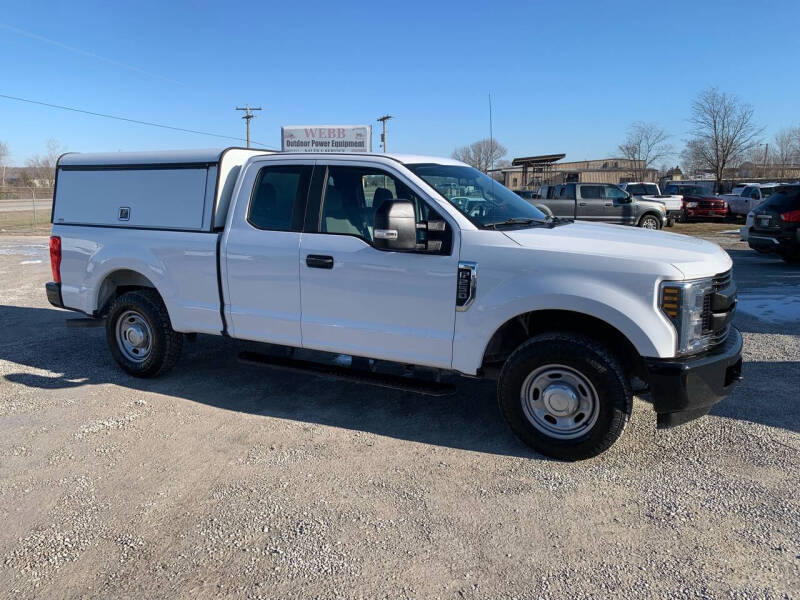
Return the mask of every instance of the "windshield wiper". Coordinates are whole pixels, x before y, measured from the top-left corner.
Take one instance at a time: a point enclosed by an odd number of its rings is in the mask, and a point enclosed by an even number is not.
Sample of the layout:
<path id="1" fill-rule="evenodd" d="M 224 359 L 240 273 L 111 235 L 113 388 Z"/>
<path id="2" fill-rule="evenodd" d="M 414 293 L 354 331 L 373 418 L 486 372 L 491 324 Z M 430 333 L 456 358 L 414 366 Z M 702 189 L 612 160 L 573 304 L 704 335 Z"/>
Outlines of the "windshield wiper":
<path id="1" fill-rule="evenodd" d="M 539 219 L 531 218 L 509 218 L 509 219 L 502 221 L 486 223 L 480 226 L 484 229 L 490 228 L 495 229 L 499 226 L 510 225 L 528 225 L 535 222 L 538 223 L 545 223 L 547 222 Z"/>

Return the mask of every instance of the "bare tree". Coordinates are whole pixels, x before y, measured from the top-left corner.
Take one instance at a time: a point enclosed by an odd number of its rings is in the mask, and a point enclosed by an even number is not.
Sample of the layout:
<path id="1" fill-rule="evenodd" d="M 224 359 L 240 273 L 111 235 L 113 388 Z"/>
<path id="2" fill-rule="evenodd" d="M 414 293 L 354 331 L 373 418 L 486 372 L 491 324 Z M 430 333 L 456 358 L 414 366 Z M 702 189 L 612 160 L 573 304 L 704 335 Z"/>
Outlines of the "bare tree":
<path id="1" fill-rule="evenodd" d="M 0 142 L 0 186 L 5 186 L 5 172 L 6 170 L 8 157 L 10 153 L 7 144 L 1 141 Z"/>
<path id="2" fill-rule="evenodd" d="M 452 156 L 455 159 L 464 162 L 485 173 L 498 161 L 507 154 L 507 149 L 496 140 L 491 140 L 487 138 L 475 142 L 468 146 L 461 147 L 453 151 Z"/>
<path id="3" fill-rule="evenodd" d="M 36 155 L 27 160 L 26 163 L 28 170 L 27 178 L 31 184 L 44 187 L 53 187 L 55 179 L 55 168 L 57 160 L 64 150 L 59 142 L 53 139 L 48 139 L 46 143 L 47 152 L 43 155 Z"/>
<path id="4" fill-rule="evenodd" d="M 763 130 L 754 123 L 753 117 L 754 111 L 750 105 L 742 103 L 736 96 L 727 94 L 713 87 L 702 92 L 693 102 L 691 108 L 692 115 L 689 120 L 692 125 L 691 155 L 698 160 L 702 167 L 711 171 L 715 177 L 717 188 L 719 188 L 726 168 L 742 157 L 748 149 L 757 144 Z"/>
<path id="5" fill-rule="evenodd" d="M 795 164 L 800 158 L 800 128 L 785 128 L 775 134 L 774 141 L 774 159 L 776 175 L 782 179 L 786 176 L 787 168 Z"/>
<path id="6" fill-rule="evenodd" d="M 680 165 L 684 173 L 691 177 L 696 177 L 702 174 L 703 169 L 706 167 L 704 156 L 700 149 L 701 141 L 692 139 L 687 142 L 685 147 L 680 156 Z"/>
<path id="7" fill-rule="evenodd" d="M 634 166 L 632 170 L 634 178 L 640 181 L 644 181 L 648 169 L 652 168 L 655 163 L 663 161 L 674 153 L 674 149 L 668 142 L 670 135 L 656 124 L 636 121 L 629 127 L 625 141 L 617 147 L 623 157 L 633 162 Z"/>

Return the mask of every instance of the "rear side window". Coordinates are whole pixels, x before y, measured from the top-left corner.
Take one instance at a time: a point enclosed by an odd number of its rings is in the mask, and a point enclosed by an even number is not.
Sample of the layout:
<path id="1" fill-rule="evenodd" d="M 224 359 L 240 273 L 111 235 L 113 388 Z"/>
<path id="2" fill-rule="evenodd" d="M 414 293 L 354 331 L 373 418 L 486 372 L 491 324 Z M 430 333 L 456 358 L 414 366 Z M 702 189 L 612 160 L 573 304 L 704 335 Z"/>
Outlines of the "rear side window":
<path id="1" fill-rule="evenodd" d="M 311 170 L 312 166 L 288 165 L 265 166 L 259 171 L 248 211 L 248 222 L 259 229 L 278 231 L 301 231 Z"/>
<path id="2" fill-rule="evenodd" d="M 645 191 L 645 194 L 650 195 L 658 195 L 659 193 L 658 187 L 654 184 L 645 184 L 641 187 L 643 187 Z"/>
<path id="3" fill-rule="evenodd" d="M 774 193 L 760 206 L 764 208 L 776 210 L 780 212 L 790 210 L 796 210 L 800 209 L 800 186 L 794 187 L 774 188 Z"/>
<path id="4" fill-rule="evenodd" d="M 630 184 L 624 189 L 632 195 L 643 195 L 647 193 L 644 186 L 640 184 Z"/>
<path id="5" fill-rule="evenodd" d="M 600 199 L 604 197 L 604 190 L 603 186 L 582 185 L 580 188 L 581 198 L 586 199 Z"/>

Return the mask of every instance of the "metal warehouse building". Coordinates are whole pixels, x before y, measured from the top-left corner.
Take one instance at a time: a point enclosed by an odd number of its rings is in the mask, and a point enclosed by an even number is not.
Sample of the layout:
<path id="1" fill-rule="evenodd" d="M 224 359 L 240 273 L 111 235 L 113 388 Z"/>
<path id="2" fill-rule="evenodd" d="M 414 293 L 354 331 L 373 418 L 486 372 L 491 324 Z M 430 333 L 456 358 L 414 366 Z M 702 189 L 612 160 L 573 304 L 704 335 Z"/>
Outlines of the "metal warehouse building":
<path id="1" fill-rule="evenodd" d="M 558 162 L 567 156 L 563 153 L 537 156 L 514 158 L 510 167 L 494 170 L 493 174 L 507 187 L 514 189 L 534 188 L 544 184 L 554 184 L 572 182 L 623 183 L 640 179 L 645 181 L 656 182 L 658 178 L 658 171 L 653 168 L 642 170 L 642 162 L 623 158 L 612 158 L 567 162 Z"/>

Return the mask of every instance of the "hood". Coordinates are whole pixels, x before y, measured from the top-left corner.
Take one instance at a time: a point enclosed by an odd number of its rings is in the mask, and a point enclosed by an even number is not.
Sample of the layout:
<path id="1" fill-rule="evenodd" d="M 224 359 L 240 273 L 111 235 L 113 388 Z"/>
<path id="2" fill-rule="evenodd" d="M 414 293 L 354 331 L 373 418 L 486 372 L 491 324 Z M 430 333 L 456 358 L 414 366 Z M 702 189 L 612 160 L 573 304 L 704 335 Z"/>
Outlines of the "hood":
<path id="1" fill-rule="evenodd" d="M 732 267 L 732 261 L 728 254 L 717 244 L 689 236 L 628 226 L 583 222 L 577 222 L 550 228 L 538 227 L 526 229 L 503 231 L 511 240 L 524 247 L 563 252 L 589 254 L 594 256 L 633 260 L 671 265 L 677 269 L 688 279 L 712 276 L 726 271 Z M 654 268 L 654 274 L 659 274 L 664 270 Z"/>

